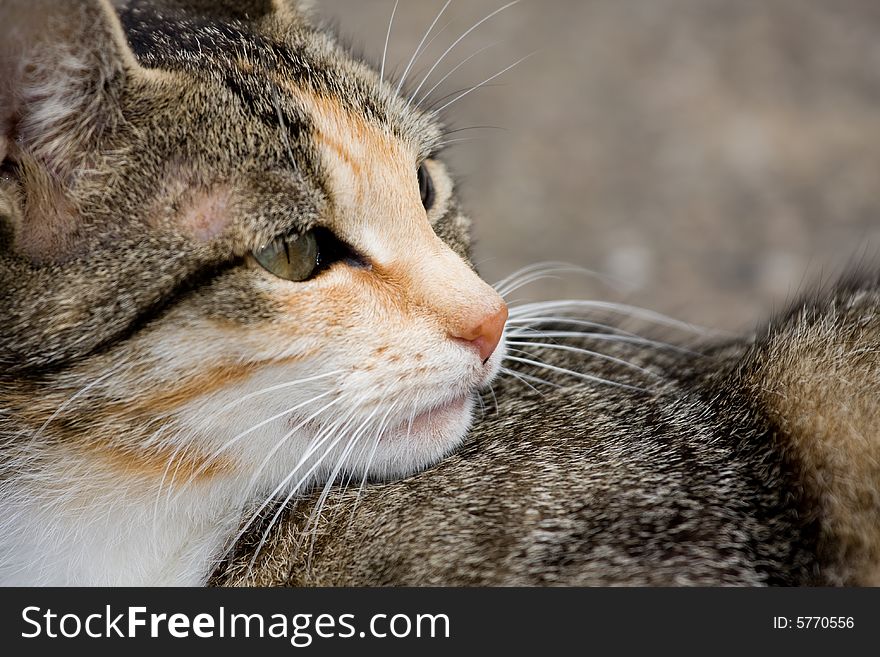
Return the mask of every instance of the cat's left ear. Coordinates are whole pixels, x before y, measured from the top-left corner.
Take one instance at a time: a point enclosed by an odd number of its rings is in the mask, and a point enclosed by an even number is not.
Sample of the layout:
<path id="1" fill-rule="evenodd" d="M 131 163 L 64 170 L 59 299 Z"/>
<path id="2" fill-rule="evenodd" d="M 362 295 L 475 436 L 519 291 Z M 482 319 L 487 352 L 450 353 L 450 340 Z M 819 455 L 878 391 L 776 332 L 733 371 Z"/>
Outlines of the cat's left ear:
<path id="1" fill-rule="evenodd" d="M 146 74 L 139 66 L 127 45 L 120 23 L 107 0 L 0 0 L 0 156 L 5 157 L 13 146 L 59 178 L 78 164 L 78 160 L 99 138 L 102 132 L 121 120 L 118 100 L 133 77 Z"/>

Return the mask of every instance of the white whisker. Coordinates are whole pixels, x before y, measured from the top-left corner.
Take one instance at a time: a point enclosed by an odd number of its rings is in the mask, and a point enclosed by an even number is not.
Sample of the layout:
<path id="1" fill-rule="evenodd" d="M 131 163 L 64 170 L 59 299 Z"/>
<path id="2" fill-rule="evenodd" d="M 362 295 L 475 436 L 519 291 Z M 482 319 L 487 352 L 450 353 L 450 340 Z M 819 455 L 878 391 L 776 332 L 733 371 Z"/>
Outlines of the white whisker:
<path id="1" fill-rule="evenodd" d="M 507 334 L 515 338 L 517 332 L 527 332 L 532 333 L 539 332 L 535 327 L 545 326 L 549 324 L 558 324 L 574 326 L 581 326 L 598 330 L 593 333 L 633 337 L 640 337 L 633 333 L 609 324 L 587 320 L 575 319 L 563 316 L 557 317 L 552 316 L 520 317 L 515 316 L 506 322 Z M 573 336 L 582 334 L 577 331 L 561 331 L 561 333 L 569 333 Z"/>
<path id="2" fill-rule="evenodd" d="M 505 297 L 515 290 L 539 279 L 544 275 L 570 273 L 584 275 L 596 278 L 608 285 L 618 286 L 625 285 L 623 281 L 611 276 L 575 265 L 563 262 L 549 261 L 531 265 L 520 269 L 492 285 L 500 295 Z"/>
<path id="3" fill-rule="evenodd" d="M 543 393 L 532 385 L 531 386 L 530 380 L 543 384 L 549 385 L 553 387 L 561 387 L 560 384 L 551 382 L 531 375 L 527 375 L 508 368 L 502 368 L 499 370 L 504 374 L 509 375 L 521 381 L 535 392 L 543 396 Z"/>
<path id="4" fill-rule="evenodd" d="M 636 335 L 622 335 L 597 332 L 562 331 L 542 331 L 527 327 L 513 329 L 505 334 L 507 338 L 528 339 L 567 339 L 574 338 L 601 341 L 625 343 L 671 350 L 684 354 L 695 356 L 703 356 L 700 352 L 673 344 L 641 337 Z"/>
<path id="5" fill-rule="evenodd" d="M 298 541 L 298 548 L 301 549 L 304 537 L 312 534 L 312 546 L 317 535 L 318 523 L 326 499 L 335 482 L 338 475 L 351 451 L 359 440 L 361 432 L 357 431 L 351 435 L 336 464 L 326 479 L 318 500 L 314 506 L 302 530 L 302 535 Z M 256 553 L 260 550 L 270 531 L 287 506 L 297 487 L 294 487 L 279 507 L 272 519 L 257 548 Z M 311 524 L 314 519 L 314 525 Z"/>
<path id="6" fill-rule="evenodd" d="M 425 33 L 412 56 L 399 81 L 396 91 L 397 94 L 399 94 L 405 82 L 407 76 L 413 65 L 422 51 L 422 47 L 437 23 L 444 13 L 452 0 L 447 0 Z"/>
<path id="7" fill-rule="evenodd" d="M 550 267 L 564 266 L 568 266 L 568 263 L 551 261 L 545 261 L 543 262 L 533 263 L 520 268 L 496 282 L 492 286 L 497 291 L 510 282 L 524 275 Z"/>
<path id="8" fill-rule="evenodd" d="M 480 83 L 471 87 L 437 109 L 431 112 L 435 114 L 439 114 L 452 105 L 475 91 L 485 86 L 489 83 L 536 54 L 537 53 L 533 52 L 521 58 L 492 76 Z"/>
<path id="9" fill-rule="evenodd" d="M 344 372 L 344 370 L 335 370 L 325 373 L 270 386 L 245 395 L 229 403 L 225 408 L 229 408 L 236 405 L 267 393 L 287 388 L 292 386 L 314 381 L 336 375 Z"/>
<path id="10" fill-rule="evenodd" d="M 494 402 L 494 413 L 497 415 L 499 411 L 498 400 L 496 394 L 494 390 L 494 386 L 490 383 L 488 388 L 493 398 Z"/>
<path id="11" fill-rule="evenodd" d="M 534 366 L 539 368 L 564 374 L 575 378 L 594 383 L 604 384 L 640 392 L 649 392 L 644 388 L 640 387 L 613 381 L 596 376 L 570 370 L 538 361 L 530 359 L 513 356 L 506 356 L 505 359 L 520 363 Z"/>
<path id="12" fill-rule="evenodd" d="M 572 273 L 585 274 L 598 278 L 607 283 L 611 280 L 600 274 L 585 269 L 570 267 L 549 267 L 546 269 L 535 272 L 516 280 L 512 281 L 502 289 L 498 289 L 499 294 L 506 297 L 513 292 L 532 283 L 545 278 L 553 278 L 559 280 L 558 274 Z"/>
<path id="13" fill-rule="evenodd" d="M 629 305 L 610 302 L 586 300 L 553 300 L 555 301 L 539 302 L 523 304 L 511 309 L 510 313 L 513 318 L 529 313 L 551 311 L 573 312 L 587 310 L 602 310 L 626 316 L 633 317 L 693 333 L 704 334 L 711 330 L 700 327 L 669 317 L 657 312 Z"/>
<path id="14" fill-rule="evenodd" d="M 443 137 L 453 134 L 466 131 L 475 130 L 505 130 L 499 126 L 487 125 L 476 125 L 474 126 L 470 126 L 444 131 L 442 134 Z"/>
<path id="15" fill-rule="evenodd" d="M 340 457 L 336 466 L 328 479 L 310 516 L 310 520 L 306 524 L 304 530 L 307 534 L 311 533 L 308 561 L 309 564 L 317 535 L 318 524 L 324 506 L 334 483 L 341 469 L 344 465 L 355 445 L 359 443 L 367 428 L 366 426 L 363 431 L 354 434 Z M 377 442 L 381 437 L 386 427 L 387 419 L 398 404 L 394 401 L 388 409 L 376 429 Z M 308 528 L 313 517 L 313 531 L 309 533 Z M 379 409 L 386 400 L 383 398 L 381 403 L 377 405 Z"/>
<path id="16" fill-rule="evenodd" d="M 245 490 L 251 490 L 255 487 L 260 475 L 281 447 L 301 428 L 318 417 L 322 413 L 344 399 L 341 395 L 311 414 L 309 417 L 301 421 L 284 435 L 267 454 L 257 468 L 251 478 Z M 314 443 L 318 443 L 313 447 L 307 447 L 303 456 L 301 456 L 294 468 L 294 472 L 323 444 L 323 440 L 317 440 L 317 435 Z"/>
<path id="17" fill-rule="evenodd" d="M 518 3 L 522 0 L 514 0 L 495 10 L 479 21 L 457 38 L 438 59 L 425 76 L 408 100 L 408 104 L 410 104 L 437 67 L 459 43 L 481 25 L 503 11 Z M 426 96 L 430 95 L 429 91 Z"/>
<path id="18" fill-rule="evenodd" d="M 54 420 L 75 401 L 97 385 L 102 382 L 121 369 L 124 364 L 117 364 L 100 376 L 79 390 L 58 407 L 54 413 L 42 424 L 34 434 L 30 442 L 33 443 L 38 439 L 53 420 Z"/>
<path id="19" fill-rule="evenodd" d="M 290 487 L 290 491 L 283 501 L 270 521 L 269 526 L 261 538 L 260 542 L 255 550 L 249 565 L 249 571 L 253 566 L 259 553 L 267 538 L 270 530 L 294 495 L 299 491 L 301 487 L 328 456 L 336 445 L 343 439 L 344 433 L 340 432 L 339 436 L 333 440 L 323 453 L 301 478 Z M 315 449 L 300 459 L 300 463 L 292 470 L 277 488 L 268 496 L 267 501 L 258 511 L 262 510 L 269 501 L 274 498 L 283 487 L 287 485 L 300 466 Z M 362 431 L 380 408 L 380 403 L 367 417 L 356 431 L 355 435 Z M 328 436 L 333 434 L 328 432 Z"/>
<path id="20" fill-rule="evenodd" d="M 437 142 L 433 145 L 435 149 L 445 148 L 454 144 L 477 141 L 486 141 L 486 137 L 466 137 L 462 138 L 458 138 L 449 140 L 445 140 Z"/>
<path id="21" fill-rule="evenodd" d="M 495 46 L 500 42 L 493 42 L 488 45 L 483 47 L 471 54 L 448 72 L 419 99 L 415 103 L 419 105 L 429 98 L 433 92 L 458 70 L 478 55 Z M 413 98 L 418 91 L 418 88 L 411 98 L 410 96 L 409 102 L 412 103 Z"/>
<path id="22" fill-rule="evenodd" d="M 238 434 L 226 442 L 212 453 L 192 474 L 188 480 L 182 487 L 181 491 L 185 488 L 216 461 L 223 453 L 243 438 L 262 427 L 287 415 L 303 407 L 313 403 L 333 393 L 333 390 L 328 390 L 321 394 L 288 408 L 281 412 L 261 421 Z M 298 424 L 288 435 L 292 435 L 293 432 L 315 417 L 316 414 L 313 415 Z M 319 411 L 335 403 L 339 398 L 319 410 Z M 179 496 L 179 492 L 175 499 Z"/>
<path id="23" fill-rule="evenodd" d="M 517 346 L 532 346 L 554 350 L 566 351 L 574 353 L 579 353 L 611 362 L 640 372 L 652 377 L 661 378 L 659 374 L 634 364 L 628 361 L 595 351 L 571 346 L 548 343 L 509 341 L 506 344 Z M 522 352 L 528 355 L 530 352 Z"/>
<path id="24" fill-rule="evenodd" d="M 394 19 L 399 4 L 399 0 L 395 0 L 388 26 L 385 39 L 380 71 L 380 81 L 384 83 L 385 68 L 390 37 L 391 32 Z"/>
<path id="25" fill-rule="evenodd" d="M 221 555 L 220 560 L 224 559 L 248 530 L 251 526 L 259 517 L 261 513 L 272 501 L 275 497 L 289 482 L 293 477 L 299 466 L 305 462 L 305 456 L 299 460 L 298 466 L 293 469 L 265 499 L 251 515 L 247 522 L 242 526 L 236 535 L 230 542 L 225 552 Z M 323 435 L 331 435 L 334 430 L 344 422 L 350 422 L 353 417 L 353 413 L 349 413 L 345 418 L 336 421 L 320 432 L 316 437 Z M 284 502 L 285 505 L 297 491 L 298 487 L 294 486 L 291 490 L 290 494 Z M 255 553 L 249 565 L 248 572 L 251 570 L 256 558 L 257 554 Z"/>
<path id="26" fill-rule="evenodd" d="M 436 99 L 429 105 L 423 108 L 424 112 L 428 113 L 432 112 L 434 108 L 440 105 L 445 100 L 463 92 L 474 88 L 473 85 L 457 89 Z M 497 85 L 487 85 L 487 87 L 495 86 Z"/>
<path id="27" fill-rule="evenodd" d="M 369 475 L 370 468 L 374 459 L 382 436 L 381 432 L 377 432 L 370 452 L 365 465 L 354 503 L 353 503 L 348 524 L 346 530 L 346 534 L 349 532 L 353 524 L 356 510 L 359 503 L 367 480 Z M 409 439 L 416 411 L 414 408 L 410 415 L 405 442 Z"/>

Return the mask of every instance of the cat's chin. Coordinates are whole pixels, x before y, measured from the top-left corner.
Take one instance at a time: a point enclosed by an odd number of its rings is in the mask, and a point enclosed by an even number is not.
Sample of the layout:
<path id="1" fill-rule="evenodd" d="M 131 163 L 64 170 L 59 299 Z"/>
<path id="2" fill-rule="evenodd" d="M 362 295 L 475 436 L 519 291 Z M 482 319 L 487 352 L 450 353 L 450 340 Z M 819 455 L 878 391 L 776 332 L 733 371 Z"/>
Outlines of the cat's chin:
<path id="1" fill-rule="evenodd" d="M 442 402 L 420 413 L 384 431 L 378 443 L 376 453 L 368 475 L 373 478 L 392 479 L 409 475 L 432 465 L 447 455 L 461 443 L 471 425 L 474 402 L 473 393 Z"/>
<path id="2" fill-rule="evenodd" d="M 443 440 L 449 432 L 450 428 L 457 428 L 461 424 L 461 432 L 466 431 L 469 425 L 473 400 L 472 395 L 463 395 L 460 397 L 452 399 L 430 408 L 414 416 L 411 421 L 406 421 L 397 426 L 390 429 L 383 436 L 382 440 L 402 440 L 406 441 L 420 437 Z"/>

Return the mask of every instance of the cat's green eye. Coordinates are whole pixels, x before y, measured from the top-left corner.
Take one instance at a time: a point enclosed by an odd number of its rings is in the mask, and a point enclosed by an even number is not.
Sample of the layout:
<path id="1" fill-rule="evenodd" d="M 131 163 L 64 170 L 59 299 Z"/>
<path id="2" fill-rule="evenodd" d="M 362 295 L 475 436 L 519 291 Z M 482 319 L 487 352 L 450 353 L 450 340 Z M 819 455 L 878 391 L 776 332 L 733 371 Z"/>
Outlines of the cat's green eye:
<path id="1" fill-rule="evenodd" d="M 320 262 L 320 254 L 317 238 L 313 230 L 299 234 L 290 234 L 276 238 L 263 248 L 254 250 L 252 254 L 259 264 L 272 274 L 286 280 L 295 281 L 303 281 L 311 277 L 317 269 Z"/>

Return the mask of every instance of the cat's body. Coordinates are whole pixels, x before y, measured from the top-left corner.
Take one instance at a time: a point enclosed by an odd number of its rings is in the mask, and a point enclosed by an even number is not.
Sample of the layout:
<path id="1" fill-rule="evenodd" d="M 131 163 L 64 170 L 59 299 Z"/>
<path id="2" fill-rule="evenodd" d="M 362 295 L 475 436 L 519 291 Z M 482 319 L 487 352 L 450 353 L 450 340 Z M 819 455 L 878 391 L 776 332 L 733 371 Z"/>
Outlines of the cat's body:
<path id="1" fill-rule="evenodd" d="M 118 0 L 4 0 L 0 5 L 0 446 L 0 582 L 7 584 L 201 584 L 255 518 L 273 525 L 290 501 L 317 486 L 319 511 L 334 480 L 403 480 L 364 487 L 362 496 L 342 494 L 338 513 L 319 513 L 314 550 L 293 549 L 310 536 L 296 511 L 277 533 L 254 533 L 226 570 L 230 583 L 247 571 L 261 583 L 715 583 L 877 582 L 877 280 L 827 297 L 800 319 L 794 314 L 754 342 L 707 349 L 709 357 L 655 346 L 614 330 L 566 343 L 604 352 L 605 358 L 533 345 L 523 316 L 508 323 L 509 347 L 586 372 L 588 381 L 557 370 L 561 390 L 541 393 L 502 379 L 470 443 L 443 462 L 465 436 L 478 395 L 501 370 L 507 307 L 468 264 L 468 220 L 459 212 L 451 179 L 436 157 L 444 125 L 311 24 L 294 0 Z M 512 356 L 517 376 L 547 376 L 544 364 L 530 370 Z M 615 389 L 589 375 L 630 387 Z"/>
<path id="2" fill-rule="evenodd" d="M 217 584 L 363 585 L 880 585 L 880 278 L 858 277 L 797 304 L 752 338 L 701 348 L 702 354 L 637 343 L 586 338 L 553 340 L 558 344 L 583 347 L 646 367 L 658 377 L 576 352 L 536 347 L 528 349 L 533 359 L 652 390 L 646 392 L 580 381 L 567 374 L 520 364 L 513 369 L 555 382 L 559 388 L 534 382 L 535 390 L 510 377 L 496 384 L 497 411 L 491 396 L 466 445 L 435 467 L 407 480 L 334 493 L 316 530 L 310 519 L 314 498 L 294 506 L 254 560 L 259 530 L 215 577 Z"/>

